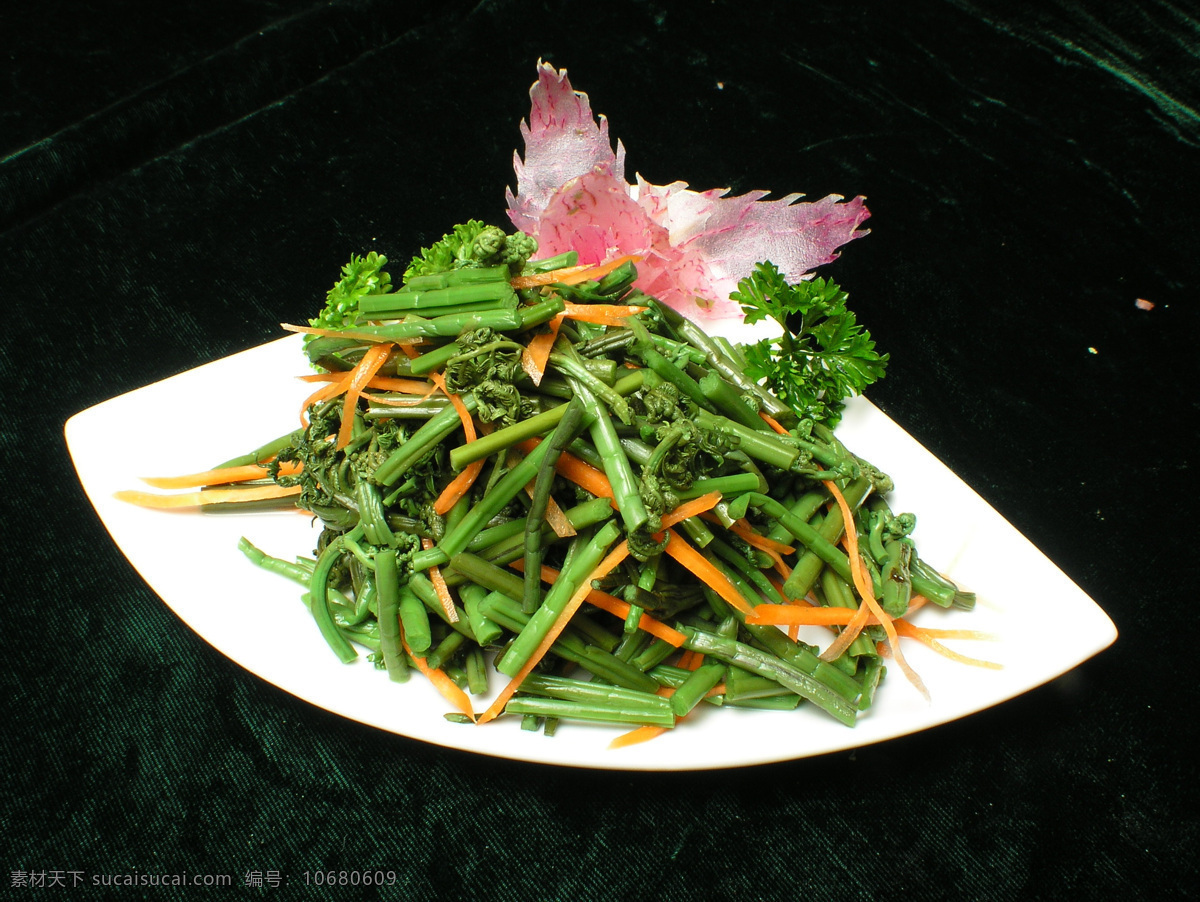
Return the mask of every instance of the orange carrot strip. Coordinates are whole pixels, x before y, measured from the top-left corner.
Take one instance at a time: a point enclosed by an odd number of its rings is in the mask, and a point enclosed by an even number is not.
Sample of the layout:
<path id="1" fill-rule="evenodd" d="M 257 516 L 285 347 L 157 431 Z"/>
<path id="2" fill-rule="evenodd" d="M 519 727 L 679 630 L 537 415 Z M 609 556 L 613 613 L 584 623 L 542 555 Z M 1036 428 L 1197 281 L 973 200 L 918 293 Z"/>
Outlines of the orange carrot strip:
<path id="1" fill-rule="evenodd" d="M 442 608 L 450 622 L 457 622 L 459 618 L 447 584 L 438 566 L 429 567 L 428 574 Z M 435 546 L 430 538 L 423 538 L 421 542 L 423 550 L 428 550 Z"/>
<path id="2" fill-rule="evenodd" d="M 307 411 L 310 407 L 329 399 L 335 397 L 345 391 L 353 377 L 353 370 L 338 374 L 339 378 L 316 390 L 302 402 L 300 409 L 300 421 L 302 426 L 307 427 L 308 423 L 307 416 Z"/>
<path id="3" fill-rule="evenodd" d="M 566 267 L 548 272 L 510 278 L 510 285 L 515 289 L 531 288 L 555 283 L 568 284 L 575 284 L 600 278 L 628 261 L 639 262 L 643 258 L 636 255 L 626 255 L 602 264 Z"/>
<path id="4" fill-rule="evenodd" d="M 898 634 L 916 639 L 940 654 L 959 663 L 982 667 L 989 669 L 1003 669 L 1001 664 L 974 658 L 959 654 L 938 642 L 934 634 L 943 633 L 960 633 L 969 634 L 974 631 L 944 631 L 932 630 L 918 627 L 903 620 L 897 620 L 895 623 Z M 944 638 L 982 638 L 986 634 L 974 634 L 976 635 L 942 636 Z"/>
<path id="5" fill-rule="evenodd" d="M 613 490 L 607 476 L 602 472 L 569 452 L 563 451 L 555 465 L 556 472 L 597 497 L 614 498 Z M 537 437 L 517 443 L 513 446 L 528 454 L 543 440 Z"/>
<path id="6" fill-rule="evenodd" d="M 787 555 L 795 552 L 795 547 L 778 542 L 753 530 L 747 520 L 743 519 L 735 522 L 731 528 L 732 532 L 742 538 L 749 544 L 768 553 L 773 552 L 779 555 Z"/>
<path id="7" fill-rule="evenodd" d="M 806 625 L 832 626 L 849 624 L 857 612 L 846 608 L 798 605 L 759 605 L 745 621 L 752 624 L 801 626 Z M 937 640 L 942 638 L 981 639 L 991 638 L 988 634 L 977 631 L 937 629 L 920 627 L 902 618 L 897 618 L 892 621 L 898 636 L 917 639 L 947 657 L 958 662 L 997 669 L 1001 669 L 1001 665 L 961 655 L 941 645 Z M 867 618 L 867 625 L 877 625 L 880 621 L 873 615 Z"/>
<path id="8" fill-rule="evenodd" d="M 919 676 L 905 660 L 891 617 L 885 613 L 874 596 L 871 580 L 866 571 L 858 551 L 857 535 L 852 512 L 844 496 L 833 481 L 823 481 L 824 485 L 835 499 L 841 511 L 844 523 L 844 534 L 853 578 L 862 600 L 856 617 L 821 656 L 823 660 L 830 661 L 836 659 L 860 633 L 868 614 L 873 614 L 883 628 L 895 659 L 904 674 L 926 699 L 930 699 L 929 691 Z"/>
<path id="9" fill-rule="evenodd" d="M 543 378 L 549 355 L 556 340 L 563 318 L 563 314 L 559 314 L 550 320 L 547 330 L 540 333 L 531 338 L 522 353 L 521 363 L 524 370 L 535 386 L 539 386 Z"/>
<path id="10" fill-rule="evenodd" d="M 779 434 L 789 434 L 787 430 L 771 416 L 759 410 L 759 415 L 769 427 Z"/>
<path id="11" fill-rule="evenodd" d="M 484 461 L 480 459 L 471 463 L 446 487 L 435 501 L 434 506 L 435 513 L 443 514 L 450 510 L 458 500 L 468 492 L 481 471 Z M 428 377 L 451 401 L 463 425 L 465 442 L 469 443 L 475 441 L 477 436 L 472 416 L 458 395 L 449 391 L 441 374 L 431 372 Z"/>
<path id="12" fill-rule="evenodd" d="M 685 635 L 664 623 L 642 612 L 638 622 L 638 628 L 677 647 L 681 647 L 686 640 Z M 587 602 L 608 613 L 623 620 L 628 616 L 630 605 L 626 602 L 599 589 L 593 589 L 586 598 Z M 550 585 L 559 577 L 559 571 L 546 565 L 542 565 L 540 579 Z M 508 565 L 514 569 L 523 572 L 523 561 L 518 558 Z"/>
<path id="13" fill-rule="evenodd" d="M 387 360 L 393 348 L 390 343 L 371 345 L 353 371 L 353 375 L 346 389 L 336 448 L 341 449 L 348 444 L 352 436 L 355 409 L 361 392 Z"/>
<path id="14" fill-rule="evenodd" d="M 469 696 L 464 692 L 440 669 L 430 668 L 425 659 L 414 654 L 405 640 L 401 638 L 402 646 L 422 674 L 426 676 L 442 696 L 454 707 L 473 721 L 477 719 Z"/>
<path id="15" fill-rule="evenodd" d="M 710 510 L 721 500 L 721 493 L 714 491 L 682 503 L 672 511 L 662 516 L 661 521 L 662 529 L 667 529 L 685 520 Z"/>
<path id="16" fill-rule="evenodd" d="M 703 655 L 693 650 L 685 650 L 678 659 L 677 666 L 683 669 L 690 670 L 694 670 L 698 668 L 703 659 Z"/>
<path id="17" fill-rule="evenodd" d="M 510 279 L 510 286 L 517 290 L 539 287 L 555 283 L 564 283 L 564 279 L 574 274 L 589 271 L 593 267 L 588 264 L 565 267 L 547 272 L 527 275 L 516 276 Z"/>
<path id="18" fill-rule="evenodd" d="M 620 327 L 626 325 L 626 319 L 649 308 L 643 306 L 629 305 L 578 304 L 566 302 L 563 315 L 570 319 L 601 325 Z"/>
<path id="19" fill-rule="evenodd" d="M 751 545 L 769 556 L 772 561 L 774 568 L 782 577 L 785 582 L 791 574 L 791 568 L 783 561 L 783 555 L 795 553 L 795 548 L 775 541 L 754 531 L 745 519 L 735 522 L 731 528 L 734 533 Z M 780 596 L 786 600 L 781 589 L 777 586 Z"/>
<path id="20" fill-rule="evenodd" d="M 221 468 L 190 474 L 167 477 L 142 477 L 142 481 L 154 487 L 164 489 L 177 489 L 238 483 L 269 476 L 268 467 L 252 464 L 250 465 Z M 293 462 L 285 462 L 280 465 L 280 475 L 290 476 L 298 474 L 302 468 L 301 464 Z"/>
<path id="21" fill-rule="evenodd" d="M 919 594 L 915 594 L 911 596 L 905 616 L 908 616 L 918 610 L 926 604 L 929 600 L 924 596 Z"/>
<path id="22" fill-rule="evenodd" d="M 562 612 L 527 661 L 504 688 L 489 708 L 480 716 L 479 723 L 486 723 L 499 715 L 525 678 L 537 665 L 556 640 L 592 589 L 592 582 L 603 578 L 623 561 L 629 554 L 628 542 L 623 540 L 612 549 L 590 574 L 584 580 L 568 600 Z"/>
<path id="23" fill-rule="evenodd" d="M 371 394 L 364 391 L 362 396 L 373 402 L 386 406 L 414 406 L 420 404 L 439 390 L 435 383 L 424 387 L 424 394 L 417 398 L 409 400 L 399 400 Z"/>
<path id="24" fill-rule="evenodd" d="M 751 624 L 772 625 L 832 626 L 836 625 L 843 626 L 848 625 L 858 612 L 854 609 L 834 607 L 799 605 L 794 604 L 782 605 L 765 604 L 757 606 L 751 614 L 747 615 L 746 622 Z M 877 625 L 879 621 L 870 615 L 867 619 L 867 625 Z"/>
<path id="25" fill-rule="evenodd" d="M 416 379 L 380 376 L 376 375 L 368 383 L 366 387 L 379 390 L 405 392 L 415 394 L 430 391 L 431 387 L 426 381 Z"/>
<path id="26" fill-rule="evenodd" d="M 686 636 L 668 625 L 642 612 L 638 621 L 638 628 L 677 647 L 681 647 L 686 640 Z M 589 603 L 623 620 L 628 616 L 630 605 L 612 595 L 593 589 L 586 599 Z"/>
<path id="27" fill-rule="evenodd" d="M 627 262 L 637 263 L 644 259 L 639 255 L 624 255 L 604 263 L 589 267 L 585 270 L 572 273 L 555 281 L 571 285 L 593 280 L 597 280 Z"/>
<path id="28" fill-rule="evenodd" d="M 560 538 L 567 538 L 577 535 L 577 532 L 556 500 L 550 495 L 547 499 L 547 504 L 544 517 L 546 523 L 550 525 L 554 533 Z M 535 490 L 535 481 L 530 482 L 525 488 L 526 493 L 532 498 Z"/>
<path id="29" fill-rule="evenodd" d="M 668 538 L 666 552 L 703 581 L 728 603 L 740 611 L 749 614 L 753 610 L 723 573 L 688 544 L 673 530 L 667 530 Z"/>
<path id="30" fill-rule="evenodd" d="M 243 502 L 281 498 L 300 494 L 301 486 L 286 487 L 275 485 L 256 486 L 207 492 L 194 492 L 165 495 L 133 490 L 124 490 L 114 493 L 114 498 L 146 508 L 157 509 L 171 509 L 201 507 L 214 504 Z"/>
<path id="31" fill-rule="evenodd" d="M 453 508 L 458 501 L 468 492 L 476 480 L 484 464 L 484 459 L 471 462 L 445 487 L 434 503 L 434 512 L 442 516 Z"/>
<path id="32" fill-rule="evenodd" d="M 459 416 L 463 426 L 466 442 L 474 442 L 477 436 L 473 419 L 459 396 L 448 391 L 443 377 L 440 373 L 432 372 L 428 376 L 434 383 L 450 400 Z"/>
<path id="33" fill-rule="evenodd" d="M 667 727 L 644 725 L 618 736 L 611 741 L 608 748 L 615 750 L 648 741 L 657 737 L 667 731 Z"/>

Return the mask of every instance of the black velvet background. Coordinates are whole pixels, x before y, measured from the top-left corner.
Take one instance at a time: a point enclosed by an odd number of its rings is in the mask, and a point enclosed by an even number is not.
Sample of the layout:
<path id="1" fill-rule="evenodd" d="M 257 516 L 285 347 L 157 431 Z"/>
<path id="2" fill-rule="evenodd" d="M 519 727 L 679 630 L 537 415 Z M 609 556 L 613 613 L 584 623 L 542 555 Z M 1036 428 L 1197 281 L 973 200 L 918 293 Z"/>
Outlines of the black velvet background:
<path id="1" fill-rule="evenodd" d="M 229 873 L 276 870 L 291 879 L 288 888 L 214 891 L 212 897 L 554 900 L 1195 898 L 1197 886 L 1195 592 L 1194 494 L 1200 146 L 1200 7 L 1179 1 L 1096 6 L 1051 0 L 1020 13 L 998 0 L 872 4 L 708 2 L 446 2 L 414 14 L 386 0 L 44 3 L 0 13 L 0 294 L 7 310 L 0 401 L 5 474 L 2 698 L 5 742 L 0 861 L 6 871 Z M 76 483 L 61 431 L 69 415 L 112 396 L 277 337 L 277 323 L 311 316 L 349 253 L 377 249 L 398 260 L 468 216 L 505 223 L 503 194 L 539 56 L 566 68 L 627 146 L 629 167 L 654 182 L 868 197 L 871 232 L 830 268 L 893 363 L 870 397 L 977 489 L 1104 607 L 1122 632 L 1114 647 L 1058 681 L 962 722 L 855 752 L 747 770 L 656 776 L 546 768 L 448 752 L 348 722 L 291 698 L 221 657 L 175 618 L 113 547 Z M 339 895 L 302 885 L 304 870 L 370 867 L 397 871 L 400 890 Z M 82 890 L 11 889 L 12 898 L 77 895 Z"/>

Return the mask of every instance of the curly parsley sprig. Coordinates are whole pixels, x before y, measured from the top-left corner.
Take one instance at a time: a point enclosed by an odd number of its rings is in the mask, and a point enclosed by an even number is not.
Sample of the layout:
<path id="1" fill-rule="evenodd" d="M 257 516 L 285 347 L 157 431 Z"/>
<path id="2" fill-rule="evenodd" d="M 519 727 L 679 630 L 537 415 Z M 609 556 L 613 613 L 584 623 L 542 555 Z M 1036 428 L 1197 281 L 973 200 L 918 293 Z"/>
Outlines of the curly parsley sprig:
<path id="1" fill-rule="evenodd" d="M 366 256 L 352 255 L 349 263 L 342 267 L 340 280 L 328 291 L 325 306 L 317 317 L 309 320 L 310 326 L 325 329 L 343 329 L 354 323 L 359 303 L 363 296 L 385 293 L 391 289 L 391 278 L 384 268 L 388 262 L 386 256 L 370 251 Z M 306 336 L 306 343 L 315 336 Z"/>
<path id="2" fill-rule="evenodd" d="M 846 307 L 847 294 L 837 284 L 819 277 L 789 285 L 776 266 L 768 261 L 757 264 L 750 276 L 740 282 L 731 299 L 741 304 L 748 325 L 771 317 L 783 327 L 782 336 L 764 339 L 743 349 L 747 360 L 746 373 L 751 379 L 766 381 L 780 399 L 789 404 L 799 415 L 832 428 L 840 421 L 845 399 L 859 393 L 884 375 L 889 355 L 878 353 L 868 331 L 858 324 L 854 313 Z"/>

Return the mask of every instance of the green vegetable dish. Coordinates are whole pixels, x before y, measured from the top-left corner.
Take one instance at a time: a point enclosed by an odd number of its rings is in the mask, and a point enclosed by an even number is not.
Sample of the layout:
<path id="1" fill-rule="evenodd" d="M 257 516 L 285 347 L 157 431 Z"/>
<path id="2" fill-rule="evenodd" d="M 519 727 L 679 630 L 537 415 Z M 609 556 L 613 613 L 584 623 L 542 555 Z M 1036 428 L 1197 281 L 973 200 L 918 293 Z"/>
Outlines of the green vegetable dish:
<path id="1" fill-rule="evenodd" d="M 293 581 L 332 652 L 348 663 L 363 654 L 396 682 L 417 671 L 445 696 L 450 719 L 481 724 L 503 715 L 548 734 L 572 720 L 625 726 L 613 745 L 631 744 L 680 725 L 697 705 L 785 710 L 814 706 L 849 727 L 870 707 L 889 663 L 905 666 L 898 638 L 930 639 L 906 617 L 922 604 L 969 609 L 975 602 L 921 557 L 911 537 L 915 517 L 888 509 L 889 477 L 842 445 L 834 431 L 845 400 L 883 375 L 887 360 L 847 308 L 845 291 L 821 278 L 789 284 L 771 262 L 760 262 L 732 296 L 751 323 L 771 317 L 780 334 L 746 346 L 733 345 L 636 287 L 638 258 L 581 267 L 571 252 L 540 260 L 532 237 L 471 221 L 414 257 L 395 286 L 382 255 L 353 256 L 320 313 L 299 330 L 314 371 L 302 427 L 191 482 L 228 487 L 191 496 L 194 503 L 294 504 L 320 518 L 318 547 L 292 561 L 270 557 L 243 538 L 240 549 L 255 563 Z M 825 648 L 799 640 L 800 628 L 829 630 Z"/>

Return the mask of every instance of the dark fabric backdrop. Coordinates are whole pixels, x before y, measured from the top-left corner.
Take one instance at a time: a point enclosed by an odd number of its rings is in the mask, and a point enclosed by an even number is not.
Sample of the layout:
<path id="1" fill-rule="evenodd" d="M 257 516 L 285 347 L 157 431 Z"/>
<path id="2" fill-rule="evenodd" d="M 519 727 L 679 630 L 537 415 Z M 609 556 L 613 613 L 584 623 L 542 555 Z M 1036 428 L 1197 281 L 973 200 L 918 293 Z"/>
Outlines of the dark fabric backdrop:
<path id="1" fill-rule="evenodd" d="M 385 867 L 400 874 L 401 886 L 363 899 L 918 899 L 1195 898 L 1197 882 L 1194 525 L 1187 513 L 1195 474 L 1200 104 L 1200 7 L 1184 1 L 1098 5 L 1052 0 L 1018 13 L 999 0 L 871 4 L 502 0 L 432 4 L 419 13 L 386 0 L 43 3 L 0 12 L 0 293 L 7 308 L 3 362 L 4 534 L 4 767 L 0 860 L 7 871 L 170 872 L 288 875 L 289 887 L 221 890 L 211 897 L 352 898 L 301 885 L 304 870 Z M 382 733 L 310 707 L 250 675 L 185 628 L 124 562 L 76 484 L 61 430 L 69 415 L 115 395 L 277 337 L 277 323 L 310 317 L 350 253 L 377 249 L 399 260 L 469 216 L 505 224 L 503 192 L 539 56 L 567 69 L 629 149 L 629 168 L 654 182 L 868 197 L 872 235 L 850 246 L 832 271 L 893 363 L 871 398 L 968 481 L 1104 607 L 1122 632 L 1115 646 L 1062 679 L 968 720 L 854 752 L 743 770 L 655 776 L 556 769 L 463 755 Z M 12 899 L 55 894 L 55 889 L 11 889 Z"/>

